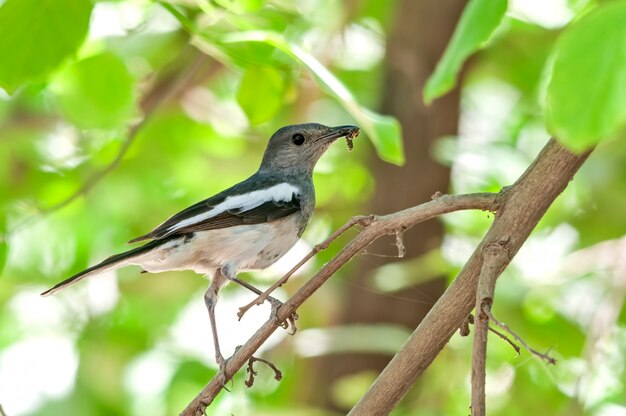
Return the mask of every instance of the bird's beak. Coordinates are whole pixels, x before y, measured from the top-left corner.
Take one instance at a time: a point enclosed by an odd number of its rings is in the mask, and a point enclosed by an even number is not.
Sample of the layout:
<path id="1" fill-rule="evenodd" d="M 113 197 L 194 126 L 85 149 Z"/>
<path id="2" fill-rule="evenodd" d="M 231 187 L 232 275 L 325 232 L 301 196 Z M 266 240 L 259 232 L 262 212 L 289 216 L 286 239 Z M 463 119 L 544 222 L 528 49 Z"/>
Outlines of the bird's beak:
<path id="1" fill-rule="evenodd" d="M 351 139 L 355 137 L 359 134 L 359 128 L 355 126 L 347 125 L 332 127 L 328 133 L 320 137 L 315 141 L 331 142 L 339 138 L 343 137 L 347 137 Z"/>

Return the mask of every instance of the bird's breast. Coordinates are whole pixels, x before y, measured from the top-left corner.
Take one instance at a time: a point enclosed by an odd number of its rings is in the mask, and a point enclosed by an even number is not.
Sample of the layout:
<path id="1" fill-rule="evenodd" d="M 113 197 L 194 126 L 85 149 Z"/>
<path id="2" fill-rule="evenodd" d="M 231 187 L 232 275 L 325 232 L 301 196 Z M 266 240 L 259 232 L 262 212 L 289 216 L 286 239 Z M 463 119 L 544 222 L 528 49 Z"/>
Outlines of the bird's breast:
<path id="1" fill-rule="evenodd" d="M 222 229 L 197 232 L 194 241 L 195 252 L 193 256 L 197 261 L 197 266 L 193 269 L 200 270 L 220 268 L 225 266 L 234 267 L 237 271 L 246 270 L 256 270 L 268 267 L 284 255 L 298 240 L 301 234 L 301 230 L 306 224 L 306 220 L 300 215 L 294 214 L 275 221 L 260 224 L 242 225 Z"/>

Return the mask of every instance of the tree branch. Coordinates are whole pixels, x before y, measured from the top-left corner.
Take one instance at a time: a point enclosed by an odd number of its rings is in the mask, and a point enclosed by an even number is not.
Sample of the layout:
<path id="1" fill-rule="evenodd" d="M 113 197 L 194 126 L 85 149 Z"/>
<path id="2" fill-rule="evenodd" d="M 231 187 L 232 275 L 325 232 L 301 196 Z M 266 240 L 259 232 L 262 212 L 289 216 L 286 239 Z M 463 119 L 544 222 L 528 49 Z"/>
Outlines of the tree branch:
<path id="1" fill-rule="evenodd" d="M 453 283 L 436 303 L 405 344 L 379 376 L 369 390 L 353 408 L 348 415 L 388 414 L 406 394 L 416 380 L 431 363 L 457 329 L 462 325 L 474 306 L 478 280 L 482 264 L 483 247 L 508 239 L 509 256 L 513 258 L 543 215 L 558 195 L 562 192 L 591 152 L 590 150 L 580 155 L 575 155 L 558 144 L 555 139 L 550 139 L 539 155 L 515 184 L 505 190 L 501 203 L 491 227 L 486 235 Z"/>
<path id="2" fill-rule="evenodd" d="M 337 270 L 362 251 L 373 242 L 384 235 L 394 235 L 398 232 L 409 228 L 417 224 L 449 212 L 473 209 L 488 210 L 494 212 L 499 210 L 501 195 L 492 193 L 479 193 L 463 195 L 437 195 L 435 199 L 420 205 L 387 215 L 381 216 L 371 216 L 372 220 L 366 225 L 355 238 L 327 263 L 309 280 L 281 307 L 277 310 L 275 318 L 267 320 L 244 345 L 237 349 L 233 356 L 227 361 L 224 374 L 218 373 L 182 412 L 181 416 L 201 416 L 206 408 L 224 387 L 223 380 L 229 381 L 237 371 L 252 357 L 254 353 L 269 337 L 277 328 L 278 323 L 283 322 L 295 312 L 297 308 L 327 281 Z"/>
<path id="3" fill-rule="evenodd" d="M 490 310 L 484 308 L 483 313 L 487 316 L 489 320 L 499 327 L 505 331 L 510 335 L 518 342 L 529 352 L 544 361 L 548 364 L 554 365 L 556 364 L 556 360 L 548 354 L 550 352 L 542 353 L 536 350 L 531 347 L 518 335 L 513 331 L 504 323 L 495 318 Z M 513 345 L 513 342 L 507 339 L 509 343 Z M 519 347 L 517 347 L 516 350 L 519 355 Z M 503 333 L 498 335 L 504 338 Z"/>
<path id="4" fill-rule="evenodd" d="M 326 249 L 331 243 L 349 229 L 357 225 L 368 226 L 374 218 L 371 214 L 370 216 L 358 216 L 353 218 L 333 233 L 325 240 L 321 243 L 314 246 L 312 250 L 290 270 L 285 275 L 252 301 L 239 309 L 238 316 L 240 321 L 246 312 L 253 306 L 262 304 L 274 290 L 285 284 L 292 275 L 319 252 Z"/>
<path id="5" fill-rule="evenodd" d="M 489 311 L 493 302 L 496 280 L 498 276 L 510 260 L 506 250 L 507 240 L 486 246 L 483 251 L 483 262 L 479 278 L 475 305 L 476 317 L 474 324 L 475 329 L 474 333 L 472 363 L 471 382 L 472 387 L 471 410 L 472 416 L 484 416 L 486 411 L 485 400 L 486 358 L 489 324 L 489 318 L 485 311 Z"/>

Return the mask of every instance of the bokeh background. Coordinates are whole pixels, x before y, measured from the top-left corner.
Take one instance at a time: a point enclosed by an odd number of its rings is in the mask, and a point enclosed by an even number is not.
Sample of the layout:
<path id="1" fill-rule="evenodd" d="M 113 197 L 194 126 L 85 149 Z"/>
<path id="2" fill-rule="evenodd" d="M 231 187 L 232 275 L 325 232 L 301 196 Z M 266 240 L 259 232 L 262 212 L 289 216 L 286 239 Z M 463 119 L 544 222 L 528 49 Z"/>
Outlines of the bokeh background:
<path id="1" fill-rule="evenodd" d="M 207 316 L 202 297 L 208 281 L 190 272 L 147 275 L 132 267 L 94 278 L 48 299 L 38 294 L 53 284 L 125 247 L 125 242 L 152 229 L 170 215 L 250 175 L 256 170 L 268 137 L 282 125 L 313 121 L 330 125 L 355 123 L 365 128 L 351 153 L 340 141 L 322 158 L 315 173 L 318 207 L 302 241 L 273 268 L 244 276 L 258 286 L 267 286 L 352 215 L 393 212 L 428 200 L 437 191 L 457 193 L 498 190 L 516 180 L 550 137 L 544 128 L 544 92 L 552 49 L 564 27 L 595 2 L 556 0 L 510 1 L 505 18 L 487 44 L 462 67 L 459 86 L 427 108 L 421 91 L 450 39 L 466 2 L 454 0 L 294 0 L 180 0 L 174 1 L 0 0 L 0 81 L 0 301 L 0 404 L 7 415 L 177 415 L 216 372 Z M 626 415 L 625 359 L 626 353 L 626 158 L 619 140 L 603 142 L 550 210 L 498 283 L 494 313 L 536 348 L 556 356 L 559 365 L 549 367 L 524 351 L 520 356 L 496 337 L 488 344 L 487 405 L 491 415 Z M 339 272 L 299 310 L 299 332 L 291 338 L 279 330 L 259 352 L 284 372 L 280 383 L 261 363 L 253 389 L 244 387 L 245 374 L 238 374 L 229 392 L 222 392 L 207 413 L 217 415 L 343 415 L 360 397 L 463 265 L 493 219 L 485 212 L 463 212 L 421 225 L 405 233 L 406 257 L 399 259 L 393 238 L 377 243 Z M 456 335 L 393 415 L 469 414 L 471 338 Z M 224 289 L 217 312 L 224 353 L 229 354 L 267 318 L 270 309 L 258 306 L 237 323 L 236 310 L 252 298 L 237 286 Z M 355 234 L 349 233 L 305 266 L 277 295 L 284 299 Z"/>

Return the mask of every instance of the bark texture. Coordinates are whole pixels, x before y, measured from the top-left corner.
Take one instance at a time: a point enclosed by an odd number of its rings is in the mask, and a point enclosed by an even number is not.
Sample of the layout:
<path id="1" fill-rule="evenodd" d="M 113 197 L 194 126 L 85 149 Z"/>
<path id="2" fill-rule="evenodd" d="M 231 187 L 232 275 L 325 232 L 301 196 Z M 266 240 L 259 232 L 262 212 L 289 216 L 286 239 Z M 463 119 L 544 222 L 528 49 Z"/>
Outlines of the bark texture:
<path id="1" fill-rule="evenodd" d="M 533 163 L 514 185 L 506 190 L 503 201 L 492 226 L 484 238 L 453 283 L 439 300 L 361 400 L 351 411 L 349 415 L 386 415 L 398 404 L 418 378 L 431 363 L 453 334 L 464 322 L 474 306 L 479 276 L 482 266 L 482 255 L 484 247 L 494 244 L 504 244 L 511 260 L 515 255 L 551 204 L 564 189 L 591 152 L 580 155 L 573 154 L 551 139 Z"/>
<path id="2" fill-rule="evenodd" d="M 397 117 L 403 127 L 406 164 L 400 167 L 386 163 L 375 157 L 371 161 L 372 174 L 376 182 L 376 189 L 369 210 L 376 213 L 393 212 L 429 199 L 437 191 L 446 192 L 449 187 L 450 169 L 431 159 L 431 148 L 434 141 L 442 136 L 457 134 L 459 115 L 459 90 L 455 90 L 427 108 L 423 103 L 422 90 L 428 76 L 432 73 L 452 34 L 465 4 L 459 0 L 402 0 L 397 2 L 397 8 L 388 41 L 382 112 Z M 437 277 L 416 287 L 397 293 L 392 297 L 364 289 L 371 285 L 371 272 L 379 266 L 399 260 L 394 257 L 397 252 L 392 240 L 385 239 L 371 246 L 367 252 L 386 255 L 390 257 L 369 256 L 358 264 L 351 280 L 356 284 L 344 286 L 343 309 L 336 324 L 390 323 L 403 325 L 411 329 L 416 327 L 445 289 L 445 278 Z M 332 399 L 331 390 L 335 381 L 347 375 L 367 370 L 381 371 L 391 358 L 387 355 L 361 354 L 342 354 L 316 358 L 310 367 L 317 370 L 314 383 L 308 391 L 309 401 L 336 409 L 341 409 Z M 440 246 L 443 238 L 443 226 L 437 220 L 418 225 L 404 236 L 407 260 L 420 256 Z"/>

